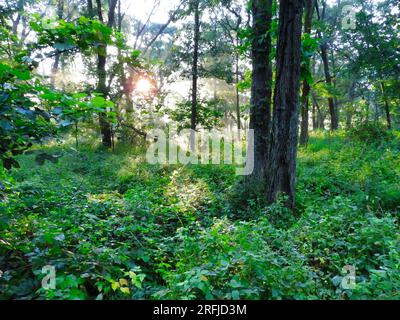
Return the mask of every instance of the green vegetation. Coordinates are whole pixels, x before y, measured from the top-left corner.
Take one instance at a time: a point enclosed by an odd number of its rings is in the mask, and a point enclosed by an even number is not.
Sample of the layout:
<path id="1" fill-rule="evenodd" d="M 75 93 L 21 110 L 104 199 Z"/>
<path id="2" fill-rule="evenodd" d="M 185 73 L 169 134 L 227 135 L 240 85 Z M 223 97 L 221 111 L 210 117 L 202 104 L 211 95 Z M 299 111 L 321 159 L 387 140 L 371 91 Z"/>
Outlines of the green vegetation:
<path id="1" fill-rule="evenodd" d="M 0 298 L 99 299 L 175 298 L 180 299 L 366 299 L 400 299 L 400 248 L 399 225 L 400 193 L 400 136 L 398 132 L 384 133 L 364 127 L 347 133 L 339 132 L 333 134 L 318 132 L 311 135 L 309 147 L 300 150 L 297 189 L 297 209 L 294 215 L 280 201 L 269 206 L 253 199 L 238 207 L 234 166 L 150 166 L 143 161 L 143 150 L 118 145 L 114 153 L 107 152 L 86 141 L 77 151 L 70 147 L 75 143 L 51 144 L 34 148 L 30 154 L 17 157 L 22 167 L 12 171 L 11 177 L 15 190 L 0 206 L 0 268 L 3 272 L 0 282 Z M 41 288 L 42 268 L 45 264 L 56 266 L 57 289 L 45 291 Z M 346 265 L 355 265 L 357 278 L 356 287 L 353 291 L 341 288 L 342 269 Z M 40 152 L 56 156 L 58 161 L 39 164 L 34 160 Z M 372 135 L 375 143 L 365 143 L 366 134 Z"/>
<path id="2" fill-rule="evenodd" d="M 0 6 L 0 299 L 155 299 L 299 299 L 400 299 L 400 42 L 399 2 L 394 0 L 167 0 L 2 0 Z M 168 152 L 169 165 L 164 165 L 164 152 Z M 212 153 L 212 164 L 203 164 Z"/>

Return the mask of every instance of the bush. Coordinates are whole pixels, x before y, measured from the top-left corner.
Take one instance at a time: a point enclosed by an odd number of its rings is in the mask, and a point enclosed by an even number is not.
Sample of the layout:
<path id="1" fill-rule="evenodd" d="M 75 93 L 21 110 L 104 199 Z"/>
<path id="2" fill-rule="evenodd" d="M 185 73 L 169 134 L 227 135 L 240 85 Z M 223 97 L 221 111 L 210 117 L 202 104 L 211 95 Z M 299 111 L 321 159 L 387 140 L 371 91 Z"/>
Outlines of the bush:
<path id="1" fill-rule="evenodd" d="M 285 233 L 276 229 L 265 219 L 249 222 L 239 222 L 233 223 L 226 219 L 216 219 L 210 228 L 203 228 L 197 225 L 180 229 L 177 235 L 176 244 L 180 243 L 174 253 L 176 257 L 176 269 L 163 276 L 167 282 L 167 288 L 158 292 L 153 296 L 157 298 L 190 299 L 295 299 L 316 298 L 316 288 L 312 277 L 313 272 L 304 262 L 304 257 L 297 250 L 295 245 Z"/>
<path id="2" fill-rule="evenodd" d="M 364 123 L 357 126 L 348 130 L 347 135 L 349 138 L 363 142 L 374 143 L 374 144 L 379 143 L 383 141 L 387 141 L 394 136 L 381 124 L 367 122 L 369 123 Z"/>

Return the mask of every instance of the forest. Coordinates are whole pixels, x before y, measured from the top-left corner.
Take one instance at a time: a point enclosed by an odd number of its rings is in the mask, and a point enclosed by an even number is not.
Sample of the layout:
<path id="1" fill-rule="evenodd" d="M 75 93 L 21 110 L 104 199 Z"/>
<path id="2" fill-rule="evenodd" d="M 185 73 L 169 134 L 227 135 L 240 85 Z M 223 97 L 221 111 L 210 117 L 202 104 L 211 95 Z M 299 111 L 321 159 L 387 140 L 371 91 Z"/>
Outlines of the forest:
<path id="1" fill-rule="evenodd" d="M 0 0 L 0 300 L 400 300 L 400 2 L 395 0 Z"/>

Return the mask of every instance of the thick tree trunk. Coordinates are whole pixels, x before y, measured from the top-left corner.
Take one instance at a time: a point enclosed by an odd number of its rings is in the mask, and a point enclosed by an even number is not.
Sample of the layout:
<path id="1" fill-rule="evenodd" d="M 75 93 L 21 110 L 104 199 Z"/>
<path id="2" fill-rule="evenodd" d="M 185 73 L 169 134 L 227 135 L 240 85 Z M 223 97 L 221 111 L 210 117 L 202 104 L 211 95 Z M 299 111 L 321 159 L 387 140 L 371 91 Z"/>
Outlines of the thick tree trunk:
<path id="1" fill-rule="evenodd" d="M 254 129 L 254 169 L 252 174 L 247 178 L 253 185 L 265 189 L 265 172 L 267 167 L 271 117 L 272 71 L 271 63 L 269 57 L 271 50 L 271 37 L 269 31 L 272 19 L 272 0 L 252 0 L 253 31 L 252 50 L 251 54 L 253 71 L 252 74 L 251 97 L 250 122 L 250 129 Z"/>
<path id="2" fill-rule="evenodd" d="M 301 40 L 302 24 L 303 0 L 281 0 L 280 4 L 277 55 L 276 86 L 275 84 L 272 130 L 270 148 L 269 160 L 267 176 L 268 181 L 267 192 L 267 201 L 270 203 L 274 202 L 280 194 L 284 194 L 288 197 L 286 205 L 290 208 L 294 208 L 295 202 L 295 180 L 299 117 L 300 64 L 301 60 Z"/>
<path id="3" fill-rule="evenodd" d="M 305 78 L 303 81 L 302 93 L 301 106 L 301 122 L 300 145 L 307 145 L 309 137 L 309 130 L 308 132 L 309 124 L 309 103 L 310 85 Z M 314 0 L 305 0 L 305 13 L 304 32 L 310 35 L 312 27 L 312 21 L 314 9 Z M 308 63 L 307 68 L 310 69 L 310 65 Z"/>

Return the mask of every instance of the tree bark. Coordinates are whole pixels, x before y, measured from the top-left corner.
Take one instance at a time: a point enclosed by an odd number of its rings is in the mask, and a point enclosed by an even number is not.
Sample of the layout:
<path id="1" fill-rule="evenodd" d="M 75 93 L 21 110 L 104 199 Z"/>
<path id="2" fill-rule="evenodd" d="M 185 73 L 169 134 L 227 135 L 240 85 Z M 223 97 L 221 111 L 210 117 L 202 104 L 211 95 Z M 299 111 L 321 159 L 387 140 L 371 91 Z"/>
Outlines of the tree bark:
<path id="1" fill-rule="evenodd" d="M 309 130 L 308 132 L 309 124 L 309 103 L 310 85 L 306 79 L 304 79 L 302 88 L 301 111 L 301 122 L 300 145 L 307 145 L 309 137 Z M 305 13 L 304 32 L 310 35 L 312 27 L 312 21 L 314 9 L 314 0 L 305 0 Z M 307 68 L 310 69 L 310 66 L 308 62 Z"/>
<path id="2" fill-rule="evenodd" d="M 96 91 L 102 94 L 104 98 L 108 98 L 108 91 L 106 83 L 107 77 L 106 69 L 107 53 L 107 44 L 101 42 L 98 47 L 97 62 L 97 73 L 98 81 Z M 102 143 L 105 147 L 110 148 L 112 147 L 112 138 L 111 125 L 107 118 L 106 112 L 99 113 L 99 120 L 100 128 L 102 139 Z M 117 0 L 110 0 L 109 5 L 108 19 L 107 26 L 112 27 L 115 21 L 115 12 Z M 101 0 L 96 0 L 97 5 L 97 9 L 99 20 L 104 24 L 102 13 Z"/>
<path id="3" fill-rule="evenodd" d="M 280 0 L 277 53 L 276 82 L 274 94 L 273 117 L 268 169 L 267 175 L 268 179 L 267 193 L 266 196 L 269 203 L 274 203 L 280 194 L 285 194 L 287 197 L 286 205 L 290 208 L 294 208 L 295 202 L 295 181 L 297 146 L 298 140 L 300 75 L 302 22 L 303 0 Z"/>
<path id="4" fill-rule="evenodd" d="M 271 112 L 272 76 L 272 66 L 269 58 L 271 51 L 271 41 L 270 30 L 272 18 L 272 0 L 253 0 L 251 9 L 253 18 L 253 35 L 251 55 L 253 72 L 252 73 L 251 96 L 250 121 L 249 128 L 254 130 L 254 169 L 252 174 L 248 178 L 249 182 L 265 190 L 265 175 L 268 158 L 268 149 L 270 132 Z"/>

